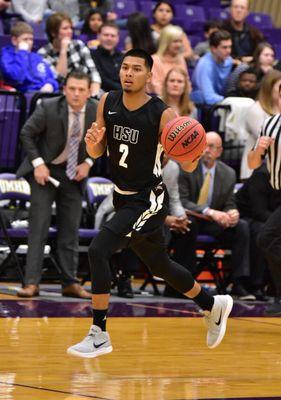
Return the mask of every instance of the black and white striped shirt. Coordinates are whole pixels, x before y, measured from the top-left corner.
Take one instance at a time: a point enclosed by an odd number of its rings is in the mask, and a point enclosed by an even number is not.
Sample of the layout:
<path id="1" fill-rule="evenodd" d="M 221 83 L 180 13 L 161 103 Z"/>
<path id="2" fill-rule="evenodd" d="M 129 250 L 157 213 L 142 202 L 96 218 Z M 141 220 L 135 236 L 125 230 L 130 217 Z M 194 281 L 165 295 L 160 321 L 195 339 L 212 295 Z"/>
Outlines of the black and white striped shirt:
<path id="1" fill-rule="evenodd" d="M 277 190 L 281 190 L 281 114 L 277 114 L 277 115 L 267 118 L 264 123 L 260 136 L 267 136 L 275 139 L 273 144 L 268 148 L 267 155 L 268 155 L 267 160 L 267 167 L 269 171 L 270 175 L 270 182 L 272 187 Z"/>

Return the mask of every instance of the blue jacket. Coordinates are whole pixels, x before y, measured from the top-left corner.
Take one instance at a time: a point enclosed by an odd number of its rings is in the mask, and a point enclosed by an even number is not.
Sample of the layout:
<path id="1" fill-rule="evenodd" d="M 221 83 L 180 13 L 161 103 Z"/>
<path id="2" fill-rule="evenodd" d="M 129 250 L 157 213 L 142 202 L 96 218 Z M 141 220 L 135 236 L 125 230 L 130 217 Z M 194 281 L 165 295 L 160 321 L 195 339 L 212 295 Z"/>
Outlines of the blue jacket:
<path id="1" fill-rule="evenodd" d="M 231 57 L 228 57 L 225 61 L 221 63 L 217 63 L 213 57 L 211 52 L 207 52 L 204 56 L 200 58 L 194 70 L 192 77 L 192 85 L 193 89 L 191 95 L 191 99 L 197 104 L 207 104 L 211 105 L 219 102 L 223 100 L 224 98 L 226 82 L 231 72 L 233 64 L 233 61 Z"/>
<path id="2" fill-rule="evenodd" d="M 42 56 L 34 52 L 30 52 L 25 50 L 18 50 L 12 45 L 8 45 L 2 49 L 0 57 L 0 66 L 5 82 L 16 88 L 18 90 L 22 92 L 38 91 L 47 83 L 51 84 L 56 92 L 58 90 L 59 86 L 49 65 L 42 57 Z"/>

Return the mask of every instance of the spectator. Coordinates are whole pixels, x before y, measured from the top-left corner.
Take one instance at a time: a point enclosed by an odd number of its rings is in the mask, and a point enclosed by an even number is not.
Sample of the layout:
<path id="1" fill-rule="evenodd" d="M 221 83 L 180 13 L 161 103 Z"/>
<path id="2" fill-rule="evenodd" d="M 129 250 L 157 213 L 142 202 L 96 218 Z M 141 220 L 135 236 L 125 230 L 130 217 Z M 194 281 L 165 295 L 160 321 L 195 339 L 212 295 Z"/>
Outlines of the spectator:
<path id="1" fill-rule="evenodd" d="M 101 79 L 94 62 L 91 56 L 90 51 L 86 45 L 81 40 L 72 40 L 73 33 L 71 20 L 67 15 L 59 13 L 55 13 L 48 18 L 46 22 L 46 32 L 49 39 L 49 43 L 43 47 L 39 49 L 38 53 L 42 55 L 51 66 L 56 74 L 59 81 L 62 82 L 68 73 L 73 70 L 80 69 L 91 76 L 91 92 L 92 96 L 97 96 L 99 93 L 101 83 Z"/>
<path id="2" fill-rule="evenodd" d="M 74 26 L 75 25 L 79 22 L 80 18 L 79 7 L 79 1 L 77 0 L 48 0 L 49 6 L 51 10 L 55 13 L 60 13 L 68 15 L 71 19 Z"/>
<path id="3" fill-rule="evenodd" d="M 215 132 L 207 132 L 207 147 L 198 168 L 191 174 L 181 171 L 179 179 L 179 187 L 181 202 L 185 208 L 201 213 L 210 217 L 211 221 L 199 220 L 193 219 L 192 227 L 202 234 L 206 234 L 211 235 L 217 238 L 219 242 L 230 247 L 232 252 L 232 281 L 233 283 L 232 294 L 243 300 L 255 300 L 254 296 L 248 293 L 245 287 L 246 281 L 250 276 L 249 249 L 250 240 L 248 223 L 244 220 L 240 219 L 234 196 L 234 188 L 236 180 L 236 175 L 234 170 L 218 159 L 221 155 L 223 150 L 221 137 Z M 183 259 L 182 264 L 190 251 L 194 252 L 195 245 L 188 241 L 185 245 L 185 251 L 181 252 Z"/>
<path id="4" fill-rule="evenodd" d="M 11 1 L 9 0 L 0 0 L 0 13 L 4 12 L 5 11 L 10 7 L 11 3 Z"/>
<path id="5" fill-rule="evenodd" d="M 246 131 L 249 132 L 243 153 L 241 165 L 241 170 L 240 177 L 242 180 L 249 178 L 252 172 L 248 167 L 247 162 L 247 156 L 249 152 L 255 144 L 265 119 L 271 115 L 274 115 L 281 112 L 279 97 L 279 87 L 281 83 L 281 72 L 279 71 L 273 70 L 266 75 L 263 80 L 259 92 L 257 101 L 249 108 L 246 121 Z"/>
<path id="6" fill-rule="evenodd" d="M 281 195 L 279 191 L 273 189 L 269 182 L 269 173 L 264 162 L 262 166 L 255 170 L 249 179 L 248 178 L 241 188 L 236 194 L 236 201 L 241 217 L 247 220 L 250 228 L 250 259 L 252 292 L 258 300 L 265 300 L 264 290 L 267 280 L 267 264 L 261 250 L 257 245 L 257 239 L 259 235 L 263 230 L 264 224 L 279 205 L 281 205 Z"/>
<path id="7" fill-rule="evenodd" d="M 204 35 L 206 39 L 207 40 L 197 43 L 197 44 L 194 48 L 194 53 L 199 56 L 201 57 L 207 53 L 210 49 L 210 47 L 209 38 L 212 33 L 220 29 L 221 29 L 222 23 L 220 20 L 210 20 L 204 23 Z"/>
<path id="8" fill-rule="evenodd" d="M 117 90 L 121 88 L 119 76 L 119 72 L 121 63 L 123 57 L 122 53 L 117 50 L 116 47 L 119 41 L 119 28 L 115 23 L 111 22 L 106 22 L 101 26 L 100 31 L 98 37 L 100 44 L 96 50 L 92 51 L 92 56 L 96 66 L 100 74 L 101 78 L 101 89 L 107 92 L 111 90 Z"/>
<path id="9" fill-rule="evenodd" d="M 155 6 L 153 10 L 153 14 L 154 22 L 151 26 L 154 34 L 153 36 L 158 42 L 161 33 L 164 28 L 171 24 L 172 20 L 175 15 L 175 11 L 173 6 L 170 2 L 166 1 L 159 1 Z M 186 34 L 182 30 L 182 41 L 181 50 L 183 53 L 185 59 L 188 60 L 193 58 L 193 53 L 190 42 Z"/>
<path id="10" fill-rule="evenodd" d="M 12 11 L 21 15 L 24 20 L 29 23 L 38 23 L 42 22 L 44 14 L 48 7 L 47 4 L 47 0 L 12 0 Z"/>
<path id="11" fill-rule="evenodd" d="M 148 19 L 142 12 L 137 12 L 130 15 L 128 19 L 127 25 L 129 36 L 125 40 L 125 50 L 127 51 L 133 48 L 139 48 L 144 50 L 150 55 L 156 52 L 156 41 L 153 37 L 152 31 Z"/>
<path id="12" fill-rule="evenodd" d="M 180 27 L 172 25 L 167 25 L 161 32 L 158 49 L 156 53 L 152 57 L 154 62 L 152 70 L 152 77 L 151 82 L 148 88 L 149 91 L 158 95 L 162 94 L 163 87 L 165 78 L 168 72 L 174 67 L 179 67 L 183 69 L 188 74 L 187 66 L 183 55 L 181 52 L 183 30 Z"/>
<path id="13" fill-rule="evenodd" d="M 231 72 L 233 64 L 232 58 L 230 56 L 232 43 L 230 33 L 220 30 L 212 33 L 210 37 L 210 51 L 200 58 L 193 72 L 192 81 L 193 90 L 191 94 L 191 99 L 197 104 L 204 104 L 211 105 L 218 103 L 224 99 L 226 82 Z"/>
<path id="14" fill-rule="evenodd" d="M 235 60 L 235 64 L 239 64 L 241 61 L 248 63 L 252 61 L 254 53 L 259 42 L 263 41 L 264 39 L 263 35 L 257 28 L 250 25 L 245 21 L 249 13 L 249 0 L 232 0 L 230 10 L 230 19 L 225 21 L 224 22 L 222 28 L 230 32 L 233 44 L 232 49 L 232 56 Z"/>
<path id="15" fill-rule="evenodd" d="M 24 22 L 18 22 L 11 28 L 11 38 L 12 44 L 2 48 L 0 59 L 0 68 L 7 83 L 22 92 L 40 91 L 43 92 L 53 92 L 58 90 L 59 85 L 55 78 L 54 74 L 49 65 L 40 55 L 32 51 L 33 41 L 33 30 L 31 26 Z"/>
<path id="16" fill-rule="evenodd" d="M 81 34 L 79 37 L 90 49 L 94 49 L 98 47 L 99 43 L 100 45 L 98 38 L 97 40 L 98 33 L 100 28 L 104 22 L 104 18 L 102 14 L 98 11 L 94 9 L 90 10 L 86 18 L 82 27 Z"/>
<path id="17" fill-rule="evenodd" d="M 193 118 L 197 118 L 197 111 L 195 106 L 189 97 L 191 87 L 189 78 L 185 70 L 175 67 L 170 70 L 166 76 L 163 87 L 162 98 L 165 103 L 174 109 L 179 116 L 183 116 L 187 115 Z"/>
<path id="18" fill-rule="evenodd" d="M 229 97 L 246 97 L 251 98 L 255 100 L 257 96 L 258 90 L 257 71 L 253 68 L 248 68 L 244 71 L 243 71 L 239 74 L 237 86 L 235 89 L 227 93 L 228 98 Z"/>
<path id="19" fill-rule="evenodd" d="M 4 32 L 4 34 L 9 34 L 10 32 L 10 20 L 9 18 L 5 18 L 6 11 L 11 8 L 11 1 L 9 0 L 0 0 L 0 18 L 2 21 L 3 28 Z"/>
<path id="20" fill-rule="evenodd" d="M 85 298 L 91 298 L 91 295 L 80 286 L 76 277 L 78 262 L 78 231 L 81 217 L 82 203 L 82 195 L 86 179 L 93 162 L 87 155 L 85 143 L 83 139 L 87 130 L 95 119 L 97 106 L 95 101 L 90 98 L 90 77 L 82 72 L 73 71 L 67 76 L 64 90 L 65 96 L 45 100 L 37 107 L 22 129 L 21 138 L 27 157 L 21 165 L 18 171 L 18 176 L 26 176 L 31 186 L 31 202 L 29 218 L 29 229 L 28 248 L 24 288 L 17 293 L 21 297 L 31 297 L 39 294 L 39 284 L 41 277 L 41 270 L 44 252 L 44 246 L 48 233 L 53 202 L 56 201 L 57 219 L 57 259 L 61 270 L 62 294 L 66 296 Z M 51 176 L 61 184 L 57 188 L 50 180 Z"/>

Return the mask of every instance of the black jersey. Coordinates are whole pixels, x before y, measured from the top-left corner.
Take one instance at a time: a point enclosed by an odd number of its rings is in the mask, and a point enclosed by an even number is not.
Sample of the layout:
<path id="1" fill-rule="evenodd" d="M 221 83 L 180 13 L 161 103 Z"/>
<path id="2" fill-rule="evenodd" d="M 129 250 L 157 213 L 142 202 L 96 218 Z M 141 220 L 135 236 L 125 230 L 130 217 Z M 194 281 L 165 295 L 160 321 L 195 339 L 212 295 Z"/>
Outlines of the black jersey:
<path id="1" fill-rule="evenodd" d="M 124 106 L 122 97 L 123 91 L 110 91 L 104 105 L 104 118 L 106 126 L 107 147 L 109 158 L 112 182 L 113 181 L 119 189 L 126 191 L 141 191 L 146 188 L 157 186 L 161 181 L 161 158 L 163 151 L 161 144 L 159 142 L 159 128 L 161 117 L 163 112 L 168 106 L 160 99 L 156 97 L 152 97 L 148 102 L 136 110 L 130 111 Z"/>

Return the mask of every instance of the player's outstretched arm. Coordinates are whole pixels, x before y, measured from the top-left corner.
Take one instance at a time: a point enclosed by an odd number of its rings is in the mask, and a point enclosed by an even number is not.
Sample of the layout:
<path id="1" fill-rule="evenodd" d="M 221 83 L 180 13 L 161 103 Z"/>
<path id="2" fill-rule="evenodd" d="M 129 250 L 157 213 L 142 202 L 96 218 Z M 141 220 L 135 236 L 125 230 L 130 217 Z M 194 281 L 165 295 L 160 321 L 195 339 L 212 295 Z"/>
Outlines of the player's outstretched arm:
<path id="1" fill-rule="evenodd" d="M 103 116 L 103 112 L 105 100 L 107 96 L 107 93 L 102 96 L 102 97 L 98 104 L 96 120 L 87 131 L 85 137 L 86 149 L 88 153 L 91 157 L 95 159 L 103 155 L 107 144 L 106 140 L 105 131 L 106 131 L 104 118 Z"/>

